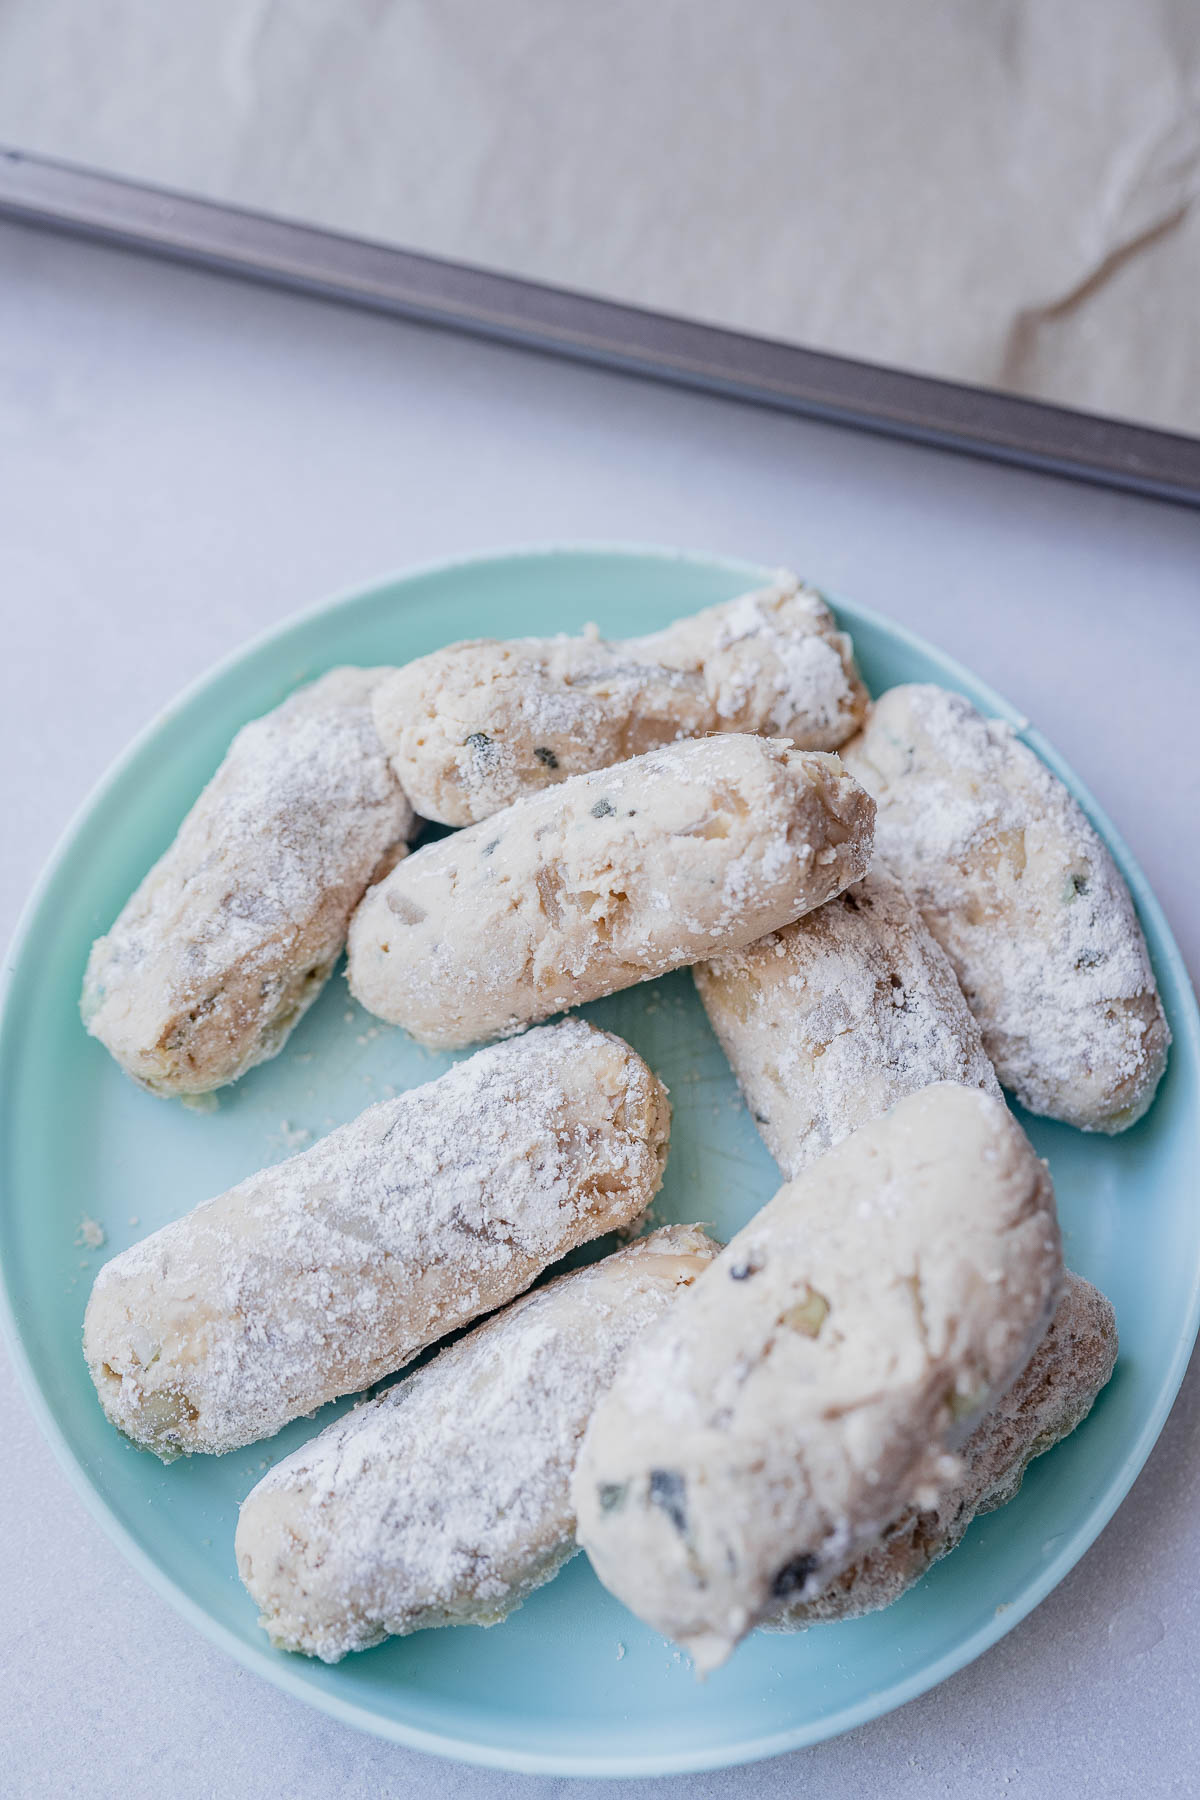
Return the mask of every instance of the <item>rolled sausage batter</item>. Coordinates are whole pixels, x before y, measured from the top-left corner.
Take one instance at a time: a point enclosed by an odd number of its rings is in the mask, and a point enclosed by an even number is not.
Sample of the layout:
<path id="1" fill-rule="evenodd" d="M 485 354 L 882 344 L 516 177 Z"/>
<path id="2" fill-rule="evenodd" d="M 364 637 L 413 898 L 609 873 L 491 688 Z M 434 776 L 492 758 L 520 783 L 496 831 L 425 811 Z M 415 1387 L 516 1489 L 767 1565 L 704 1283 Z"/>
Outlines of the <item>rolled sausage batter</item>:
<path id="1" fill-rule="evenodd" d="M 385 670 L 339 668 L 239 731 L 220 767 L 184 821 L 174 841 L 134 893 L 109 931 L 92 946 L 81 1001 L 84 1023 L 135 1080 L 157 1094 L 190 1095 L 216 1089 L 278 1052 L 293 1027 L 320 992 L 343 947 L 349 917 L 365 890 L 402 852 L 414 815 L 386 760 L 372 722 L 370 696 Z"/>
<path id="2" fill-rule="evenodd" d="M 879 803 L 877 848 L 904 883 L 953 965 L 1000 1080 L 1030 1110 L 1090 1130 L 1117 1132 L 1132 1124 L 1148 1109 L 1165 1066 L 1170 1037 L 1134 904 L 1111 855 L 1066 788 L 1005 723 L 981 716 L 964 697 L 934 685 L 891 688 L 877 702 L 864 730 L 846 749 L 847 764 Z"/>
<path id="3" fill-rule="evenodd" d="M 397 669 L 375 693 L 376 724 L 402 784 L 423 816 L 457 826 L 479 821 L 521 797 L 576 774 L 603 768 L 674 740 L 724 731 L 751 732 L 790 738 L 797 748 L 834 750 L 859 727 L 868 704 L 848 636 L 840 632 L 822 598 L 783 573 L 774 585 L 704 611 L 645 637 L 609 642 L 594 636 L 469 641 L 450 646 Z"/>
<path id="4" fill-rule="evenodd" d="M 967 1006 L 952 967 L 899 882 L 876 860 L 866 878 L 800 920 L 740 950 L 729 951 L 693 970 L 697 990 L 760 1133 L 785 1176 L 792 1177 L 833 1145 L 904 1096 L 941 1080 L 951 1080 L 1000 1095 L 995 1073 L 982 1048 L 979 1026 Z"/>
<path id="5" fill-rule="evenodd" d="M 619 1039 L 574 1019 L 479 1053 L 430 1083 L 371 1108 L 299 1156 L 259 1173 L 110 1261 L 97 1276 L 85 1318 L 84 1351 L 104 1409 L 120 1431 L 168 1460 L 181 1452 L 225 1452 L 264 1437 L 336 1396 L 360 1390 L 404 1365 L 426 1345 L 521 1293 L 543 1269 L 577 1245 L 637 1219 L 661 1184 L 670 1123 L 665 1090 L 637 1055 Z"/>
<path id="6" fill-rule="evenodd" d="M 522 799 L 496 817 L 420 849 L 366 895 L 350 926 L 348 974 L 352 990 L 365 1007 L 429 1045 L 449 1049 L 486 1039 L 760 937 L 826 901 L 864 873 L 871 850 L 872 803 L 835 758 L 746 734 L 676 744 Z"/>
<path id="7" fill-rule="evenodd" d="M 626 1347 L 697 1277 L 719 1248 L 696 1227 L 672 1226 L 521 1298 L 378 1398 L 352 1411 L 271 1471 L 242 1503 L 237 1535 L 237 1566 L 274 1644 L 331 1661 L 395 1635 L 448 1624 L 493 1625 L 555 1574 L 576 1549 L 569 1477 L 586 1423 Z"/>
<path id="8" fill-rule="evenodd" d="M 1067 1272 L 1058 1306 L 1048 1330 L 1017 1382 L 976 1428 L 960 1452 L 961 1473 L 930 1508 L 911 1507 L 889 1526 L 878 1546 L 810 1600 L 795 1604 L 765 1623 L 767 1629 L 792 1630 L 860 1615 L 891 1604 L 961 1542 L 974 1517 L 997 1509 L 1016 1496 L 1030 1462 L 1062 1441 L 1083 1421 L 1114 1370 L 1118 1346 L 1114 1309 L 1104 1295 L 1080 1276 Z"/>
<path id="9" fill-rule="evenodd" d="M 930 1506 L 960 1470 L 948 1455 L 1023 1370 L 1056 1305 L 1063 1270 L 1049 1174 L 1001 1100 L 954 1084 L 939 1084 L 910 1097 L 829 1151 L 763 1209 L 661 1321 L 634 1344 L 590 1424 L 573 1480 L 579 1536 L 601 1580 L 639 1616 L 689 1649 L 702 1672 L 721 1663 L 745 1633 L 788 1601 L 805 1601 L 879 1543 L 888 1526 L 910 1506 Z"/>

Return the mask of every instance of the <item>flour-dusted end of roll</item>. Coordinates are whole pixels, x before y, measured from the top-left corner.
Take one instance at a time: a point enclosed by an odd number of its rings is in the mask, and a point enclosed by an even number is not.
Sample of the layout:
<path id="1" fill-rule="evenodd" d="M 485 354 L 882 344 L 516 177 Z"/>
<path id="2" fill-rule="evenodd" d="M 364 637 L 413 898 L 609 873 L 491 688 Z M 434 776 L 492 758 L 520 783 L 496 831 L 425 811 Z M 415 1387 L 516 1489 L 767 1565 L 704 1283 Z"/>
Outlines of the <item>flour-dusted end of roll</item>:
<path id="1" fill-rule="evenodd" d="M 88 1029 L 140 1085 L 164 1095 L 198 1094 L 222 1086 L 277 1052 L 330 974 L 344 943 L 348 918 L 365 890 L 400 853 L 413 824 L 412 809 L 387 764 L 371 716 L 371 694 L 386 670 L 339 668 L 239 731 L 220 767 L 184 821 L 173 843 L 139 886 L 107 934 L 92 945 L 80 1007 Z"/>
<path id="2" fill-rule="evenodd" d="M 629 642 L 628 647 L 677 669 L 700 669 L 715 714 L 714 730 L 755 732 L 790 739 L 798 749 L 835 751 L 856 731 L 865 716 L 870 702 L 856 666 L 850 635 L 839 630 L 824 597 L 783 570 L 771 584 L 677 621 L 661 631 Z"/>
<path id="3" fill-rule="evenodd" d="M 866 712 L 867 696 L 854 663 L 852 646 L 819 595 L 784 572 L 774 584 L 681 620 L 655 634 L 614 642 L 591 636 L 469 641 L 448 646 L 396 670 L 375 693 L 375 720 L 398 777 L 423 816 L 457 826 L 475 823 L 524 796 L 578 774 L 609 766 L 673 741 L 721 731 L 758 732 L 791 739 L 798 748 L 834 750 L 856 730 Z"/>
<path id="4" fill-rule="evenodd" d="M 996 1077 L 952 967 L 902 886 L 877 859 L 864 879 L 796 922 L 742 949 L 730 951 L 693 969 L 696 987 L 758 1129 L 786 1178 L 791 1177 L 857 1128 L 886 1111 L 905 1095 L 946 1079 L 1000 1095 Z"/>
<path id="5" fill-rule="evenodd" d="M 1000 1080 L 1030 1110 L 1087 1129 L 1116 1133 L 1135 1122 L 1149 1107 L 1164 1069 L 1170 1036 L 1134 903 L 1111 855 L 1065 786 L 1005 722 L 981 716 L 964 697 L 931 684 L 892 688 L 879 698 L 862 733 L 846 748 L 847 764 L 878 802 L 877 847 L 906 885 L 954 966 Z"/>
<path id="6" fill-rule="evenodd" d="M 907 1098 L 816 1161 L 760 1212 L 663 1319 L 632 1347 L 590 1424 L 572 1485 L 580 1539 L 602 1581 L 640 1617 L 690 1650 L 702 1671 L 719 1665 L 747 1631 L 791 1601 L 805 1601 L 878 1543 L 891 1521 L 958 1474 L 952 1451 L 1024 1368 L 1055 1307 L 1063 1275 L 1050 1175 L 1001 1100 L 955 1084 L 939 1084 Z"/>
<path id="7" fill-rule="evenodd" d="M 134 1441 L 168 1459 L 182 1452 L 225 1452 L 265 1437 L 329 1400 L 364 1388 L 401 1367 L 425 1346 L 521 1293 L 547 1267 L 575 1246 L 637 1220 L 661 1185 L 669 1133 L 667 1092 L 629 1045 L 576 1019 L 469 1057 L 436 1080 L 375 1106 L 300 1155 L 258 1174 L 111 1260 L 96 1277 L 86 1316 L 83 1350 L 109 1420 Z"/>
<path id="8" fill-rule="evenodd" d="M 626 1349 L 705 1268 L 720 1248 L 694 1226 L 670 1226 L 584 1269 L 564 1274 L 495 1315 L 388 1392 L 351 1412 L 272 1470 L 242 1503 L 236 1541 L 238 1568 L 274 1645 L 333 1661 L 391 1636 L 447 1624 L 495 1624 L 556 1573 L 576 1549 L 569 1479 L 586 1423 Z"/>
<path id="9" fill-rule="evenodd" d="M 350 989 L 366 1008 L 432 1046 L 449 1049 L 490 1038 L 762 936 L 827 900 L 864 874 L 871 852 L 873 804 L 832 755 L 798 751 L 779 740 L 734 734 L 675 744 L 527 797 L 487 821 L 420 849 L 367 893 L 352 922 L 348 941 Z"/>
<path id="10" fill-rule="evenodd" d="M 814 1624 L 858 1616 L 892 1604 L 938 1561 L 958 1546 L 974 1518 L 1004 1505 L 1018 1493 L 1028 1464 L 1066 1438 L 1085 1418 L 1112 1373 L 1119 1348 L 1114 1310 L 1105 1296 L 1081 1277 L 1068 1271 L 1052 1322 L 1019 1379 L 980 1423 L 959 1453 L 960 1472 L 929 1507 L 912 1506 L 890 1524 L 877 1548 L 847 1568 L 813 1599 L 790 1606 L 764 1624 L 768 1630 L 799 1630 Z"/>

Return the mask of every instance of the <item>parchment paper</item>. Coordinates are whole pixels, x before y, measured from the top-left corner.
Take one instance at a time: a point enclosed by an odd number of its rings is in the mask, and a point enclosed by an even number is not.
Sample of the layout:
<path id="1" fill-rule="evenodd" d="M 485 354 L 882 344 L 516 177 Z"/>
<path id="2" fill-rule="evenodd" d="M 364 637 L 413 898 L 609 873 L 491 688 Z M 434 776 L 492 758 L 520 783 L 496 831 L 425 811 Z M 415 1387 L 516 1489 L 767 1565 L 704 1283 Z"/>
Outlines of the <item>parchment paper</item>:
<path id="1" fill-rule="evenodd" d="M 395 243 L 796 342 L 1200 432 L 1200 10 L 1193 0 L 756 0 L 348 0 L 0 0 L 0 142 Z"/>

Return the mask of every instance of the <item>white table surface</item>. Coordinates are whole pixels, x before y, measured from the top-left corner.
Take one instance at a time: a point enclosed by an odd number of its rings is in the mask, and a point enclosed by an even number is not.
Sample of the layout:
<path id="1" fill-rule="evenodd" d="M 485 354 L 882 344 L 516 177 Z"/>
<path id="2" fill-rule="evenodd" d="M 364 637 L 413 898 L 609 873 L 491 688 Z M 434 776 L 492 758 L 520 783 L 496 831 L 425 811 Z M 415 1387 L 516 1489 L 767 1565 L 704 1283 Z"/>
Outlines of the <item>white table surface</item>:
<path id="1" fill-rule="evenodd" d="M 179 687 L 253 633 L 326 595 L 419 560 L 494 546 L 576 538 L 656 541 L 786 564 L 917 629 L 978 669 L 1049 734 L 1116 819 L 1157 889 L 1194 972 L 1200 965 L 1200 768 L 1195 753 L 1195 672 L 1200 666 L 1200 515 L 527 356 L 13 227 L 0 227 L 0 563 L 3 567 L 0 738 L 6 813 L 0 844 L 0 928 L 5 934 L 62 827 L 112 756 Z M 377 1742 L 314 1713 L 232 1664 L 141 1583 L 73 1495 L 0 1359 L 0 1791 L 13 1800 L 286 1796 L 291 1800 L 579 1795 L 591 1784 L 474 1771 Z M 1200 1656 L 1200 1376 L 1194 1366 L 1163 1437 L 1131 1496 L 1091 1552 L 1041 1608 L 977 1663 L 902 1711 L 817 1749 L 738 1771 L 608 1788 L 621 1796 L 845 1797 L 1194 1795 L 1200 1785 L 1195 1669 Z"/>

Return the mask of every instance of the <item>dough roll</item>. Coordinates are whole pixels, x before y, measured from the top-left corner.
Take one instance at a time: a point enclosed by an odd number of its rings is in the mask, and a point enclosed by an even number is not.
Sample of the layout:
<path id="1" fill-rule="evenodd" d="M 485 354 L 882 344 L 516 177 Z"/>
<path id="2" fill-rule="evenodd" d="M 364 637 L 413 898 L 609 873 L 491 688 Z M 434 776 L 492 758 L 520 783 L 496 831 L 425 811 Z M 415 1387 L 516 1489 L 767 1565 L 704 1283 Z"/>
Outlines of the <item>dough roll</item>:
<path id="1" fill-rule="evenodd" d="M 271 1471 L 243 1501 L 235 1544 L 240 1575 L 260 1609 L 260 1622 L 276 1646 L 333 1661 L 390 1636 L 450 1624 L 493 1625 L 553 1576 L 576 1549 L 569 1491 L 571 1471 L 588 1418 L 628 1345 L 694 1280 L 720 1248 L 695 1227 L 673 1226 L 525 1295 L 382 1395 L 353 1410 Z"/>
<path id="2" fill-rule="evenodd" d="M 1165 1066 L 1170 1037 L 1134 904 L 1111 855 L 1066 788 L 1005 723 L 981 716 L 964 697 L 933 685 L 892 688 L 878 700 L 864 729 L 846 750 L 847 764 L 878 802 L 877 847 L 908 889 L 953 965 L 1000 1080 L 1030 1110 L 1091 1131 L 1120 1132 L 1148 1109 Z"/>
<path id="3" fill-rule="evenodd" d="M 477 1054 L 434 1081 L 373 1107 L 299 1156 L 263 1171 L 113 1259 L 99 1273 L 87 1308 L 83 1348 L 105 1412 L 121 1432 L 167 1459 L 180 1452 L 225 1452 L 273 1434 L 290 1420 L 390 1374 L 435 1340 L 521 1293 L 543 1269 L 577 1245 L 636 1220 L 661 1185 L 670 1123 L 665 1089 L 622 1040 L 573 1019 Z"/>
<path id="4" fill-rule="evenodd" d="M 139 1084 L 162 1095 L 192 1095 L 216 1089 L 278 1052 L 294 1025 L 319 994 L 342 949 L 350 916 L 366 888 L 401 852 L 413 822 L 412 809 L 389 767 L 372 723 L 370 696 L 384 671 L 341 668 L 300 690 L 278 708 L 243 728 L 167 850 L 131 897 L 108 933 L 94 942 L 80 1000 L 85 1025 Z"/>
<path id="5" fill-rule="evenodd" d="M 797 1630 L 812 1624 L 857 1616 L 890 1605 L 960 1543 L 973 1519 L 1008 1503 L 1018 1492 L 1029 1463 L 1061 1442 L 1083 1421 L 1114 1370 L 1118 1347 L 1115 1314 L 1107 1298 L 1081 1277 L 1067 1271 L 1061 1297 L 1048 1330 L 1016 1383 L 976 1428 L 960 1452 L 961 1472 L 929 1508 L 911 1506 L 888 1527 L 878 1547 L 846 1569 L 812 1599 L 792 1605 L 764 1624 L 768 1630 Z"/>
<path id="6" fill-rule="evenodd" d="M 783 742 L 744 735 L 727 735 L 673 745 L 520 800 L 496 817 L 420 849 L 367 894 L 350 924 L 348 973 L 352 991 L 365 1007 L 429 1045 L 448 1049 L 487 1039 L 759 937 L 827 900 L 864 873 L 871 852 L 872 804 L 832 756 L 795 750 Z"/>
<path id="7" fill-rule="evenodd" d="M 951 966 L 901 885 L 877 860 L 864 879 L 806 916 L 742 949 L 728 951 L 693 970 L 697 990 L 762 1137 L 785 1177 L 792 1177 L 836 1143 L 905 1096 L 948 1079 L 1000 1096 L 995 1073 L 982 1048 L 979 1026 L 967 1006 Z"/>
<path id="8" fill-rule="evenodd" d="M 834 750 L 859 727 L 868 705 L 849 637 L 839 631 L 823 599 L 785 572 L 773 585 L 677 621 L 663 631 L 623 641 L 604 641 L 596 635 L 472 641 L 452 645 L 395 670 L 375 693 L 375 720 L 398 777 L 422 816 L 458 826 L 474 823 L 525 795 L 581 773 L 604 768 L 671 741 L 719 732 L 751 732 L 790 738 L 798 749 Z"/>
<path id="9" fill-rule="evenodd" d="M 957 1085 L 940 1084 L 908 1097 L 815 1162 L 750 1222 L 664 1319 L 633 1345 L 589 1427 L 573 1481 L 579 1536 L 601 1580 L 639 1616 L 689 1649 L 702 1672 L 721 1663 L 744 1634 L 789 1601 L 805 1601 L 878 1543 L 887 1527 L 910 1505 L 929 1506 L 960 1468 L 946 1452 L 962 1441 L 1024 1368 L 1056 1305 L 1063 1272 L 1050 1175 L 1000 1100 Z"/>

